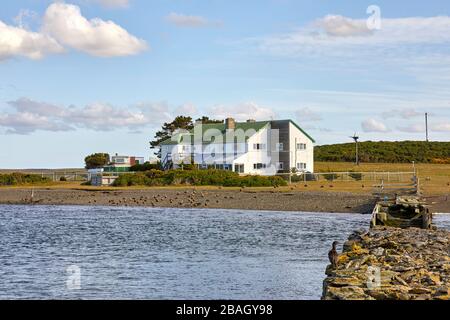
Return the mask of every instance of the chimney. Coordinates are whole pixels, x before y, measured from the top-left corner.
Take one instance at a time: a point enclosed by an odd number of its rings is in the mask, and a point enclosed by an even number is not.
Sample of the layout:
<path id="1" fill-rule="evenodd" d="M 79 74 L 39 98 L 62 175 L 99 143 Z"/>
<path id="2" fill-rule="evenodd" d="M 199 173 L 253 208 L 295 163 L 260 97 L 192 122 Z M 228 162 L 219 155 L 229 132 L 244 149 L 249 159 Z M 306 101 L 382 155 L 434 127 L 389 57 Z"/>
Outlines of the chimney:
<path id="1" fill-rule="evenodd" d="M 247 123 L 254 123 L 257 121 L 253 119 L 249 119 L 248 118 Z"/>
<path id="2" fill-rule="evenodd" d="M 225 126 L 227 130 L 234 130 L 236 127 L 236 123 L 234 119 L 232 118 L 227 118 L 225 121 Z"/>

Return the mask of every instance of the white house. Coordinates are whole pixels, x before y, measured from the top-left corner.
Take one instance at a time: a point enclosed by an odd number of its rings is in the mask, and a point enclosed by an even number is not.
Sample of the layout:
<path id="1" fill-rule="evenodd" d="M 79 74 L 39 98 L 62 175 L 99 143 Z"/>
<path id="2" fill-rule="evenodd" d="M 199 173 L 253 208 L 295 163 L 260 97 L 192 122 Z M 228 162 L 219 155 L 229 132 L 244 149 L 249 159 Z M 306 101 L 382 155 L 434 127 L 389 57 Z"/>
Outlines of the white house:
<path id="1" fill-rule="evenodd" d="M 314 172 L 314 140 L 292 120 L 260 121 L 249 120 L 245 122 L 237 122 L 229 117 L 224 123 L 214 124 L 206 124 L 196 123 L 193 130 L 175 133 L 172 137 L 160 143 L 161 151 L 161 162 L 164 169 L 178 168 L 185 164 L 194 164 L 201 168 L 214 168 L 234 171 L 243 174 L 273 175 L 282 172 L 290 172 L 294 169 L 298 172 Z"/>

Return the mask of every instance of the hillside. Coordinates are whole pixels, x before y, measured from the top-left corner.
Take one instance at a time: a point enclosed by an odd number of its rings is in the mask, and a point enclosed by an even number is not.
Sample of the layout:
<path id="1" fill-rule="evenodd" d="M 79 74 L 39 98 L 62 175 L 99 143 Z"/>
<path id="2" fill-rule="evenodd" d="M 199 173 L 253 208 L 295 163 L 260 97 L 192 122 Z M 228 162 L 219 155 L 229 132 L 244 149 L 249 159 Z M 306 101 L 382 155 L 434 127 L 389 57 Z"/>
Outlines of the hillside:
<path id="1" fill-rule="evenodd" d="M 359 153 L 361 162 L 382 163 L 410 163 L 414 161 L 418 163 L 429 163 L 450 164 L 450 142 L 427 142 L 423 141 L 379 142 L 366 141 L 359 143 Z M 346 143 L 344 144 L 324 145 L 315 147 L 315 160 L 325 162 L 351 162 L 355 161 L 355 143 Z"/>

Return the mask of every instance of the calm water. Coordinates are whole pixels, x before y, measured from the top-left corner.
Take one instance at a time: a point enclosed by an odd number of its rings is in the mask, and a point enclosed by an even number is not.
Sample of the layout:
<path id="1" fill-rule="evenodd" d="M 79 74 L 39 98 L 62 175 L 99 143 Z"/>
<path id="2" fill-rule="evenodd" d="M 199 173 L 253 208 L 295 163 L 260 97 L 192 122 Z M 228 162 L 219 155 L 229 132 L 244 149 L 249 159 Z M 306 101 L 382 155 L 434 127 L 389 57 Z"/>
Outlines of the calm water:
<path id="1" fill-rule="evenodd" d="M 132 208 L 27 206 L 0 206 L 0 298 L 75 299 L 320 299 L 330 242 L 337 239 L 342 242 L 354 229 L 367 228 L 370 216 L 347 214 L 326 214 L 213 210 L 160 209 Z M 450 215 L 437 216 L 438 224 L 450 226 Z"/>

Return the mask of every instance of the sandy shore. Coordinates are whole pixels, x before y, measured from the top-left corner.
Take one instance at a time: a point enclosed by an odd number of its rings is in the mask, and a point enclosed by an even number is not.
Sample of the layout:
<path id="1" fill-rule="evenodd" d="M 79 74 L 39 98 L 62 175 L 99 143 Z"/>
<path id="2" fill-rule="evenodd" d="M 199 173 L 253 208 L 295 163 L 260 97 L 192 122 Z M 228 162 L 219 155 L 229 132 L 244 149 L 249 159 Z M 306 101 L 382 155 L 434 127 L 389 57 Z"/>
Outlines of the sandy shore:
<path id="1" fill-rule="evenodd" d="M 264 190 L 259 191 L 249 190 L 210 189 L 204 190 L 191 188 L 181 189 L 116 189 L 94 190 L 72 189 L 34 188 L 33 204 L 50 205 L 84 205 L 162 207 L 191 208 L 212 208 L 281 211 L 328 212 L 357 213 L 372 213 L 375 202 L 373 195 L 345 192 L 296 191 Z M 31 188 L 0 188 L 0 204 L 31 204 Z M 428 196 L 427 199 L 433 212 L 450 213 L 450 196 Z"/>
<path id="2" fill-rule="evenodd" d="M 280 191 L 225 190 L 166 189 L 93 190 L 59 189 L 42 189 L 34 189 L 33 203 L 43 205 L 88 205 L 111 206 L 143 206 L 147 207 L 208 208 L 284 211 L 327 212 L 358 213 L 371 213 L 375 202 L 371 195 L 340 192 L 294 191 L 290 192 Z M 31 189 L 0 188 L 0 204 L 31 204 Z"/>

